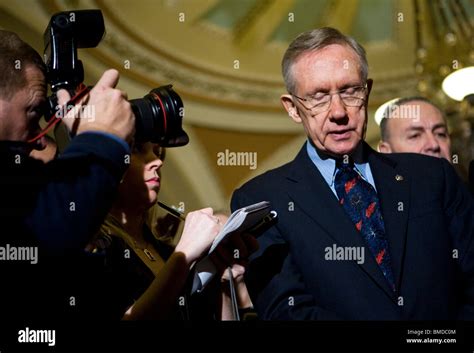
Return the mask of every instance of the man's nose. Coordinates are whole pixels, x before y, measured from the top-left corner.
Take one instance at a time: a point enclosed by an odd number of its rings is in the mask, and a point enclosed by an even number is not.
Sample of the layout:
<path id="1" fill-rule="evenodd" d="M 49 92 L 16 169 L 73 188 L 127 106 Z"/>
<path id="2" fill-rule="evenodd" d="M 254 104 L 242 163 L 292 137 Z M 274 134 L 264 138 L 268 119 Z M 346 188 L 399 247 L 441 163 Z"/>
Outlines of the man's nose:
<path id="1" fill-rule="evenodd" d="M 440 146 L 438 141 L 434 135 L 435 134 L 429 133 L 426 134 L 427 137 L 425 145 L 425 150 L 429 152 L 433 152 L 438 153 L 440 152 Z"/>
<path id="2" fill-rule="evenodd" d="M 345 105 L 339 95 L 339 94 L 336 93 L 331 96 L 330 107 L 330 118 L 334 120 L 338 120 L 346 117 L 347 114 Z"/>

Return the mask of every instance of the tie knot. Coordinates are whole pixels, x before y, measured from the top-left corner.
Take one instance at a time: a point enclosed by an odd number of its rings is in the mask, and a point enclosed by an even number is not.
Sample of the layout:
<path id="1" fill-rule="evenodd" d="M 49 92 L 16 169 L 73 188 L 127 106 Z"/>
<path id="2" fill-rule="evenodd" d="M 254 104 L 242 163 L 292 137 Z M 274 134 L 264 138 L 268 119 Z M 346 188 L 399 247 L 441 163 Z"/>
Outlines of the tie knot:
<path id="1" fill-rule="evenodd" d="M 352 170 L 354 167 L 354 163 L 353 159 L 347 156 L 344 157 L 344 158 L 336 160 L 336 166 L 338 170 L 345 171 Z"/>

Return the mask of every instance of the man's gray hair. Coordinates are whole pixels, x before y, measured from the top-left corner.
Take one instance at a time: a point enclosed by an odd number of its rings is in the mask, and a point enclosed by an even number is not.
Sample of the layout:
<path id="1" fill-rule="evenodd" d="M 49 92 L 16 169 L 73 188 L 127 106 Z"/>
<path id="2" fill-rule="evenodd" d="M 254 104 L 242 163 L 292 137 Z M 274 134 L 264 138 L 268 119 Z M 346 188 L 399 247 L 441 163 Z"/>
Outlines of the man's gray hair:
<path id="1" fill-rule="evenodd" d="M 311 51 L 318 50 L 330 45 L 335 44 L 344 45 L 354 50 L 360 60 L 360 73 L 363 80 L 366 81 L 368 76 L 368 64 L 364 48 L 354 39 L 341 33 L 336 29 L 329 27 L 324 27 L 302 33 L 296 37 L 286 50 L 282 62 L 282 73 L 288 93 L 294 93 L 296 84 L 293 76 L 292 75 L 292 65 L 301 54 Z"/>

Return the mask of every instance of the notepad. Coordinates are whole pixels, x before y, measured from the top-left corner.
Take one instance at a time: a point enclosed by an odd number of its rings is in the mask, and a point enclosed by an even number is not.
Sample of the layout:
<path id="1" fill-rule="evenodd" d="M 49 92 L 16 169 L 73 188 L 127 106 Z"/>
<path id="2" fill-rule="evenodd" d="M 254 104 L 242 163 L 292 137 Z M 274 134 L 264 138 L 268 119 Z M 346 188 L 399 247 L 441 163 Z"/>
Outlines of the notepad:
<path id="1" fill-rule="evenodd" d="M 216 269 L 209 256 L 216 248 L 220 243 L 230 235 L 236 233 L 248 232 L 251 233 L 258 230 L 261 227 L 275 219 L 277 215 L 275 211 L 272 211 L 270 202 L 266 201 L 262 201 L 239 209 L 233 212 L 214 240 L 208 252 L 207 256 L 198 262 L 195 267 L 195 274 L 193 282 L 192 293 L 202 291 L 216 273 Z"/>

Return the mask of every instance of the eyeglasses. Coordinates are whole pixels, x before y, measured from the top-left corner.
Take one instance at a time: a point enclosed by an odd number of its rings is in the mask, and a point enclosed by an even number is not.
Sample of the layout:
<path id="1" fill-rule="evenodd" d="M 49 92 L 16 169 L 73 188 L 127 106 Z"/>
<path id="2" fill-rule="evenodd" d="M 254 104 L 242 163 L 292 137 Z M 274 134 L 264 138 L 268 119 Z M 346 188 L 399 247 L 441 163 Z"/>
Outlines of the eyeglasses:
<path id="1" fill-rule="evenodd" d="M 343 103 L 347 107 L 361 107 L 364 103 L 366 99 L 367 91 L 367 83 L 361 86 L 354 86 L 332 92 L 318 92 L 313 95 L 303 98 L 291 93 L 290 94 L 300 100 L 302 105 L 308 110 L 312 110 L 316 114 L 328 111 L 330 107 L 331 103 L 332 95 L 338 94 Z M 303 103 L 305 101 L 307 105 Z"/>

